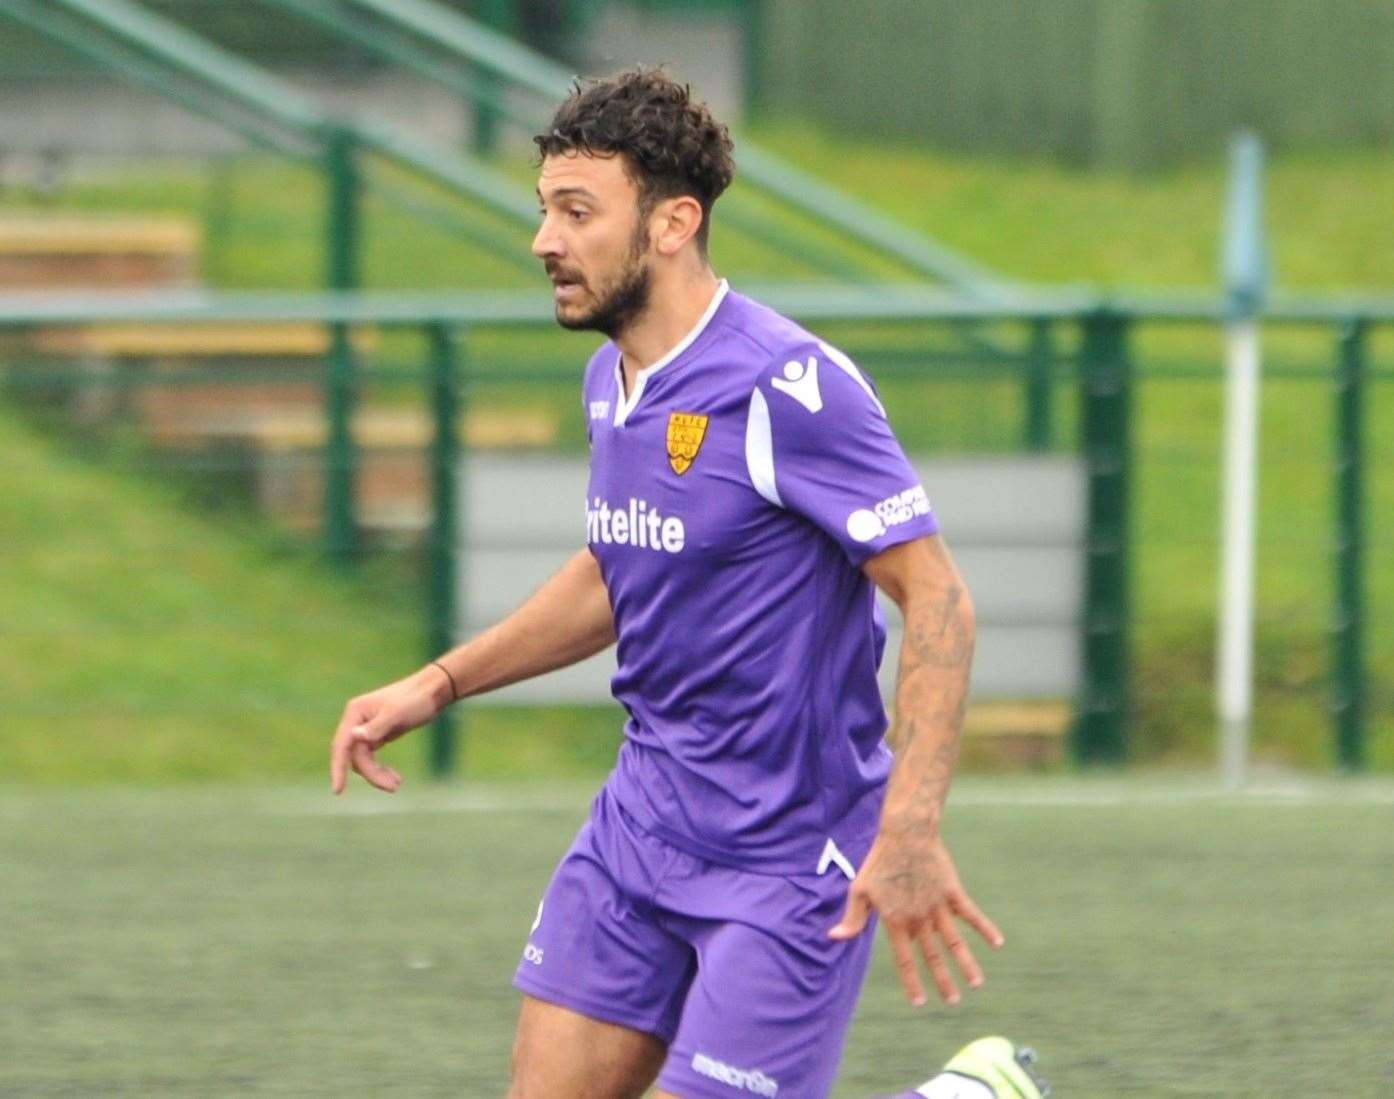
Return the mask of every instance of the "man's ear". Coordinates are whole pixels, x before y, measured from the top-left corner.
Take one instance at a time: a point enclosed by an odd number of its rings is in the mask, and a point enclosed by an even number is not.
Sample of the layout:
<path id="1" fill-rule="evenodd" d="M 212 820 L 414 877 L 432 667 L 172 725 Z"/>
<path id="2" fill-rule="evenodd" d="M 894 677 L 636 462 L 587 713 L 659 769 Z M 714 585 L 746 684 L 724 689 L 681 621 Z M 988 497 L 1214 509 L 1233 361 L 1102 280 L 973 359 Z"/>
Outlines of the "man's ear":
<path id="1" fill-rule="evenodd" d="M 651 238 L 659 254 L 669 256 L 677 254 L 695 235 L 702 224 L 703 214 L 701 204 L 692 196 L 680 196 L 662 201 L 655 209 L 651 226 Z"/>

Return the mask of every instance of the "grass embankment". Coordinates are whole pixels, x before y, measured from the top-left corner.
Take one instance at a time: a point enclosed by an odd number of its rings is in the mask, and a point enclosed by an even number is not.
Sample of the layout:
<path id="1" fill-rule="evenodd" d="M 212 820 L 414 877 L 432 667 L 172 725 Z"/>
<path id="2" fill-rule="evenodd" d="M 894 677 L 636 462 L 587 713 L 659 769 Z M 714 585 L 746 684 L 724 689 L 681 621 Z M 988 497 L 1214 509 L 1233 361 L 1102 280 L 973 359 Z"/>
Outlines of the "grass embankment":
<path id="1" fill-rule="evenodd" d="M 323 771 L 327 740 L 346 699 L 414 668 L 423 659 L 421 588 L 402 561 L 387 562 L 351 576 L 340 575 L 253 516 L 190 507 L 177 485 L 91 464 L 62 443 L 0 409 L 0 554 L 5 580 L 0 586 L 0 682 L 5 688 L 0 735 L 5 780 L 45 783 L 311 777 Z M 466 749 L 465 762 L 473 775 L 594 773 L 613 750 L 619 722 L 612 710 L 572 713 L 568 722 L 548 711 L 492 710 Z M 414 773 L 422 752 L 405 743 L 394 749 L 395 761 Z"/>
<path id="2" fill-rule="evenodd" d="M 779 152 L 982 263 L 1019 279 L 1162 288 L 1213 285 L 1225 172 L 1220 164 L 1194 166 L 1146 179 L 1033 164 L 986 163 L 879 144 L 836 141 L 803 128 L 779 127 L 759 131 Z M 1213 331 L 1152 327 L 1138 334 L 1135 562 L 1140 756 L 1194 761 L 1210 755 L 1220 412 L 1219 340 Z M 1332 578 L 1332 392 L 1323 374 L 1333 358 L 1333 331 L 1271 335 L 1270 362 L 1284 369 L 1316 371 L 1311 378 L 1276 378 L 1265 393 L 1261 485 L 1257 744 L 1274 760 L 1317 765 L 1329 759 L 1326 689 Z M 311 287 L 319 283 L 322 194 L 311 174 L 252 160 L 219 177 L 155 172 L 76 184 L 60 200 L 70 208 L 185 213 L 207 226 L 207 278 L 225 287 Z M 1394 223 L 1382 215 L 1394 204 L 1394 165 L 1373 154 L 1283 156 L 1270 167 L 1266 186 L 1277 282 L 1287 290 L 1394 286 Z M 286 564 L 281 591 L 295 574 L 343 612 L 313 637 L 316 645 L 344 643 L 360 653 L 322 662 L 344 672 L 310 701 L 292 685 L 278 705 L 321 715 L 419 656 L 414 599 L 331 578 L 314 566 L 251 550 L 221 520 L 193 519 L 167 499 L 156 528 L 198 524 L 243 550 L 237 584 L 207 584 L 210 615 L 224 614 L 218 600 Z M 989 451 L 1015 446 L 1021 420 L 1020 387 L 1012 380 L 905 382 L 882 379 L 897 427 L 910 450 Z M 535 278 L 490 252 L 404 218 L 375 198 L 368 206 L 364 279 L 372 286 L 529 285 Z M 1394 404 L 1388 379 L 1370 387 L 1371 592 L 1372 746 L 1377 764 L 1394 766 L 1394 708 L 1386 704 L 1394 666 L 1394 578 L 1377 564 L 1394 541 L 1394 481 L 1379 474 L 1381 456 L 1394 452 Z M 567 362 L 584 355 L 587 337 L 480 332 L 467 343 L 471 363 Z M 123 654 L 111 682 L 163 684 L 172 713 L 200 713 L 200 677 L 167 670 L 178 662 L 153 658 L 138 668 Z M 804 274 L 722 226 L 718 215 L 714 257 L 737 280 Z M 571 387 L 559 382 L 532 390 L 493 386 L 471 394 L 474 402 L 552 404 L 568 446 L 580 442 Z M 94 587 L 109 589 L 139 572 L 143 584 L 164 581 L 94 544 L 83 568 Z M 183 762 L 166 768 L 171 775 L 241 772 L 231 761 L 192 765 L 187 718 L 169 719 L 168 745 Z M 243 702 L 276 697 L 278 677 L 299 675 L 297 660 L 265 660 L 259 685 L 212 704 L 244 714 Z M 512 754 L 551 769 L 553 748 L 525 731 L 553 716 L 531 715 L 513 750 L 470 762 L 507 768 Z M 254 632 L 302 638 L 283 651 L 300 654 L 310 641 L 282 601 L 272 598 Z M 47 622 L 45 575 L 14 592 L 13 623 Z M 352 641 L 355 621 L 381 613 L 399 625 L 400 644 Z M 116 477 L 129 517 L 109 522 L 149 528 L 147 491 Z M 45 673 L 42 650 L 11 648 L 14 683 L 38 682 Z M 1057 438 L 1072 439 L 1076 402 L 1069 382 L 1057 386 Z M 601 730 L 600 751 L 583 750 L 574 766 L 605 758 L 614 717 L 607 710 L 581 723 Z M 306 774 L 308 743 L 289 744 L 274 773 Z M 829 332 L 846 343 L 904 343 L 906 333 Z M 420 361 L 419 346 L 385 339 L 379 358 Z M 470 753 L 504 744 L 486 713 Z M 1386 369 L 1394 354 L 1394 337 L 1377 337 L 1371 358 Z M 29 492 L 48 493 L 46 475 L 36 473 Z M 117 708 L 87 694 L 99 712 Z M 106 621 L 98 599 L 90 621 Z"/>

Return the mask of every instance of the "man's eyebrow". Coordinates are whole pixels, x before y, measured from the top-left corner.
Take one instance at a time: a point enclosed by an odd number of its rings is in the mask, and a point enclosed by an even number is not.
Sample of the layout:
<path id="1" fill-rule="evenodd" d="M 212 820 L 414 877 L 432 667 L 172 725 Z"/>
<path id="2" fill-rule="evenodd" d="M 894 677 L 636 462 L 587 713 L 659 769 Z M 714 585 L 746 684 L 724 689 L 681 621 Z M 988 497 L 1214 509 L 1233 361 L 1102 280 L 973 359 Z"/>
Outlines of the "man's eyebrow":
<path id="1" fill-rule="evenodd" d="M 559 188 L 551 192 L 550 197 L 554 200 L 570 197 L 581 197 L 593 200 L 597 197 L 586 188 L 577 186 Z M 546 201 L 539 187 L 536 191 L 540 201 Z"/>

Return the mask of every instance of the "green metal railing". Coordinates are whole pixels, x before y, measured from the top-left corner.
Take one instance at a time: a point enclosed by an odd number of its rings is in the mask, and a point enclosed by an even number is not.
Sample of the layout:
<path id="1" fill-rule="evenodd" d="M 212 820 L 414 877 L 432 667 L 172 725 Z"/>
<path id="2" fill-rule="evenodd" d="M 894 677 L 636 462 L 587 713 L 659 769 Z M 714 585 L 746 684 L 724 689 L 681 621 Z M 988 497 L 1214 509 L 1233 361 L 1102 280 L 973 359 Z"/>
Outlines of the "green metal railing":
<path id="1" fill-rule="evenodd" d="M 1365 345 L 1368 322 L 1362 318 L 1351 318 L 1340 329 L 1336 379 L 1336 537 L 1335 541 L 1336 595 L 1332 629 L 1334 673 L 1332 706 L 1336 724 L 1337 757 L 1342 767 L 1354 771 L 1365 765 L 1364 711 L 1366 698 L 1364 640 L 1366 596 L 1364 558 L 1366 500 L 1364 478 L 1366 444 L 1364 427 Z"/>
<path id="2" fill-rule="evenodd" d="M 476 146 L 490 147 L 499 118 L 507 118 L 534 132 L 544 124 L 553 106 L 568 93 L 575 77 L 566 69 L 522 46 L 495 28 L 502 19 L 490 18 L 491 28 L 430 0 L 262 0 L 312 21 L 431 81 L 478 100 L 483 129 L 476 134 Z M 741 177 L 790 208 L 840 232 L 860 246 L 894 259 L 914 274 L 938 281 L 963 293 L 993 297 L 1018 291 L 1020 286 L 898 223 L 778 158 L 743 138 L 737 155 Z M 774 238 L 772 242 L 797 256 L 805 253 L 817 266 L 844 277 L 857 271 L 848 255 L 832 260 L 812 252 L 806 239 Z M 727 205 L 722 217 L 755 236 L 771 240 L 773 229 L 753 212 Z M 501 89 L 520 89 L 532 98 L 532 106 L 511 106 Z M 442 64 L 422 43 L 445 55 L 450 63 Z M 364 21 L 364 13 L 376 17 L 376 25 Z M 416 43 L 402 37 L 402 31 L 415 37 Z"/>
<path id="3" fill-rule="evenodd" d="M 490 213 L 529 230 L 536 224 L 535 200 L 513 182 L 466 155 L 437 148 L 411 138 L 392 125 L 366 117 L 340 120 L 285 82 L 129 0 L 51 0 L 46 7 L 29 0 L 0 0 L 0 14 L 52 39 L 182 105 L 263 145 L 300 158 L 325 162 L 330 143 L 340 143 L 344 158 L 366 150 L 474 203 Z M 331 240 L 328 250 L 344 246 Z"/>
<path id="4" fill-rule="evenodd" d="M 130 0 L 0 0 L 0 14 L 82 55 L 105 68 L 261 145 L 303 159 L 327 161 L 329 144 L 339 143 L 343 158 L 367 151 L 479 206 L 483 211 L 529 231 L 535 225 L 535 201 L 528 191 L 468 155 L 413 138 L 399 127 L 372 118 L 336 119 L 312 99 L 262 69 Z M 572 82 L 569 73 L 490 28 L 425 0 L 352 0 L 265 0 L 309 20 L 419 75 L 452 89 L 475 104 L 482 127 L 475 144 L 489 146 L 500 121 L 507 118 L 534 131 Z M 943 282 L 966 293 L 992 297 L 1013 292 L 1017 287 L 743 141 L 740 153 L 741 176 L 782 205 L 840 234 L 854 247 L 830 250 L 739 200 L 726 204 L 723 219 L 741 232 L 839 281 L 877 279 L 857 250 L 893 259 L 908 271 Z M 436 223 L 449 223 L 461 236 L 497 246 L 502 242 L 475 224 L 436 210 Z M 536 99 L 531 107 L 515 108 L 508 93 L 520 87 Z M 423 40 L 445 58 L 422 51 Z M 326 251 L 344 246 L 330 239 Z"/>
<path id="5" fill-rule="evenodd" d="M 775 286 L 750 289 L 771 306 L 810 325 L 852 324 L 1014 325 L 1026 336 L 1011 368 L 1019 372 L 1022 394 L 1039 393 L 1045 378 L 1073 377 L 1079 396 L 1077 445 L 1087 480 L 1081 644 L 1082 678 L 1071 746 L 1081 763 L 1119 763 L 1133 754 L 1127 733 L 1133 701 L 1133 577 L 1135 368 L 1131 333 L 1139 323 L 1220 326 L 1227 313 L 1222 299 L 1129 296 L 1105 300 L 1082 294 L 1038 295 L 1006 306 L 902 285 L 877 294 L 815 287 Z M 424 334 L 429 351 L 425 390 L 434 426 L 429 453 L 432 513 L 426 541 L 429 611 L 426 646 L 433 655 L 452 644 L 459 580 L 456 562 L 458 427 L 469 385 L 513 375 L 463 358 L 462 338 L 479 329 L 551 329 L 553 322 L 546 296 L 533 293 L 367 294 L 348 292 L 315 294 L 8 295 L 0 297 L 0 332 L 117 321 L 157 324 L 209 321 L 256 324 L 298 321 L 325 325 L 332 337 L 326 380 L 330 424 L 322 466 L 342 478 L 326 494 L 323 535 L 331 557 L 345 556 L 357 529 L 353 498 L 354 440 L 347 428 L 354 373 L 347 333 L 353 327 L 407 328 Z M 1365 431 L 1366 341 L 1373 328 L 1394 326 L 1394 301 L 1305 302 L 1290 299 L 1270 305 L 1263 317 L 1268 326 L 1314 326 L 1337 332 L 1333 370 L 1336 448 L 1335 585 L 1330 682 L 1334 756 L 1346 770 L 1365 766 L 1367 707 L 1365 580 L 1368 564 L 1364 467 L 1369 459 Z M 449 717 L 440 719 L 431 744 L 431 765 L 442 773 L 450 768 L 456 747 Z M 1055 443 L 1028 397 L 1020 444 L 1027 451 Z M 924 373 L 908 356 L 896 367 L 878 372 L 884 381 Z M 1054 350 L 1068 334 L 1076 354 Z M 339 271 L 335 277 L 349 283 L 352 272 Z"/>
<path id="6" fill-rule="evenodd" d="M 1082 451 L 1087 481 L 1083 620 L 1082 624 L 1084 680 L 1073 732 L 1075 757 L 1083 761 L 1115 763 L 1125 760 L 1129 677 L 1129 627 L 1130 607 L 1129 560 L 1130 465 L 1132 453 L 1131 379 L 1126 317 L 1105 308 L 1084 316 L 1080 376 Z"/>

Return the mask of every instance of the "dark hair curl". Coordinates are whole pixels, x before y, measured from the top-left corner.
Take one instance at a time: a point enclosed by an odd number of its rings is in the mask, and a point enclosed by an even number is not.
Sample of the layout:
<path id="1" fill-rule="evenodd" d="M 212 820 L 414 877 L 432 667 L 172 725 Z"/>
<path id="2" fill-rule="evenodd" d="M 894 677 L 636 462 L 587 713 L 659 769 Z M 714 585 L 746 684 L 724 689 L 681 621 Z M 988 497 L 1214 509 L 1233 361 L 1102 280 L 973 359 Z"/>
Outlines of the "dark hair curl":
<path id="1" fill-rule="evenodd" d="M 659 69 L 639 67 L 602 80 L 577 81 L 569 97 L 557 108 L 548 133 L 534 137 L 540 160 L 548 156 L 575 152 L 600 156 L 621 155 L 627 171 L 638 187 L 641 213 L 648 213 L 659 200 L 685 195 L 696 198 L 704 216 L 695 236 L 702 251 L 706 252 L 712 206 L 734 178 L 733 144 L 726 126 L 716 121 L 706 104 L 692 100 L 689 86 L 677 83 Z"/>

